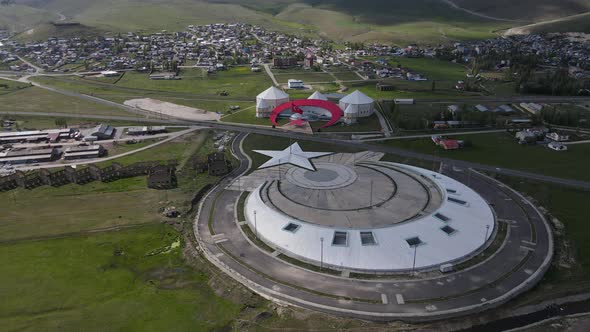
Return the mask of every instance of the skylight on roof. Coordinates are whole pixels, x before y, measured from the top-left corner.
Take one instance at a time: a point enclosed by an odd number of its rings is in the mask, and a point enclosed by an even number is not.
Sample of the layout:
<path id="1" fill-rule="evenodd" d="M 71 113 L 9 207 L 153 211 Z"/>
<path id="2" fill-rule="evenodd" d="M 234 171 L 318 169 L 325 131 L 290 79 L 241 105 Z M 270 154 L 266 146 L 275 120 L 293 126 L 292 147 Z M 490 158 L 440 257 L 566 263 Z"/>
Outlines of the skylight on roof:
<path id="1" fill-rule="evenodd" d="M 347 246 L 348 242 L 348 234 L 347 232 L 339 231 L 335 231 L 332 243 L 333 246 Z"/>
<path id="2" fill-rule="evenodd" d="M 364 246 L 375 245 L 377 244 L 374 236 L 373 232 L 367 231 L 363 232 L 360 232 L 361 244 Z"/>

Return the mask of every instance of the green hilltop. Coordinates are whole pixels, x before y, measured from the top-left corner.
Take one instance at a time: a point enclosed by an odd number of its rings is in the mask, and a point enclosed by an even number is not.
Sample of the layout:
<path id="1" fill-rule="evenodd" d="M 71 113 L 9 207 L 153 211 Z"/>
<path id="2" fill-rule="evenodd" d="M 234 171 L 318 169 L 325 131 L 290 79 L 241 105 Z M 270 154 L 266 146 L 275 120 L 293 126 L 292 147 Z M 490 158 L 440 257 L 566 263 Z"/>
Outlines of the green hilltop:
<path id="1" fill-rule="evenodd" d="M 578 14 L 588 11 L 590 0 L 567 0 L 555 5 L 551 0 L 495 1 L 493 6 L 482 0 L 426 0 L 367 0 L 363 1 L 345 0 L 166 0 L 5 0 L 0 11 L 0 26 L 20 33 L 19 38 L 32 40 L 71 34 L 106 32 L 115 33 L 131 31 L 153 32 L 162 30 L 177 31 L 191 24 L 206 24 L 224 22 L 243 22 L 261 25 L 269 29 L 315 37 L 321 37 L 344 41 L 383 41 L 401 44 L 412 43 L 433 44 L 472 39 L 488 38 L 502 33 L 510 28 L 534 23 L 546 19 Z M 81 23 L 78 28 L 56 27 L 53 23 L 57 21 Z M 476 15 L 468 10 L 472 10 L 482 15 Z M 453 7 L 452 2 L 460 8 Z"/>

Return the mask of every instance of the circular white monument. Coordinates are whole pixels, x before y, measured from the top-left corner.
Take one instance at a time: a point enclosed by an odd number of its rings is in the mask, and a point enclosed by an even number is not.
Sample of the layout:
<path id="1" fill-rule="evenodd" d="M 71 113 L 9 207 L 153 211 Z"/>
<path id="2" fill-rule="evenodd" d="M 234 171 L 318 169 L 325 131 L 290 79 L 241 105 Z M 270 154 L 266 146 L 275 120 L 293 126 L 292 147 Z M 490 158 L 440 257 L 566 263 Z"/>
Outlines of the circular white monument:
<path id="1" fill-rule="evenodd" d="M 437 268 L 442 264 L 463 261 L 481 249 L 494 232 L 495 218 L 487 202 L 474 191 L 452 178 L 422 168 L 370 159 L 366 154 L 333 154 L 305 152 L 296 144 L 282 151 L 257 151 L 273 158 L 263 165 L 266 181 L 248 195 L 244 210 L 247 222 L 261 240 L 281 253 L 306 262 L 338 269 L 363 272 L 393 272 Z"/>

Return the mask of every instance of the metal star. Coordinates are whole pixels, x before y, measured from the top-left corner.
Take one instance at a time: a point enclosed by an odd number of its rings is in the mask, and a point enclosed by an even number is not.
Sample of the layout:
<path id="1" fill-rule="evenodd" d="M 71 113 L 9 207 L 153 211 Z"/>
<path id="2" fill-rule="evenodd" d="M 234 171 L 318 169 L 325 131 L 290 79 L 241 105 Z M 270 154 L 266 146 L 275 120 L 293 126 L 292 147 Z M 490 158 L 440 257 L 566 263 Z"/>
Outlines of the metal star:
<path id="1" fill-rule="evenodd" d="M 262 154 L 272 158 L 259 167 L 259 169 L 276 166 L 284 164 L 289 164 L 309 170 L 316 171 L 316 170 L 310 159 L 332 154 L 332 152 L 304 152 L 297 142 L 281 151 L 271 150 L 254 150 L 254 152 Z"/>

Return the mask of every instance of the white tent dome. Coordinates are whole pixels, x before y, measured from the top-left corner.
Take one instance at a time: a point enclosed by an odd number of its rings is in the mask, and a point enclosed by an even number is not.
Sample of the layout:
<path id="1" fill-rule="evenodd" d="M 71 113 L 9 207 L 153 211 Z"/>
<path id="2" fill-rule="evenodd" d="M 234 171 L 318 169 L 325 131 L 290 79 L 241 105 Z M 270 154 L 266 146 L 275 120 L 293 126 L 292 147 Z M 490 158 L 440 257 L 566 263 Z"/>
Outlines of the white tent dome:
<path id="1" fill-rule="evenodd" d="M 353 114 L 357 117 L 366 117 L 371 116 L 374 112 L 374 100 L 358 90 L 355 90 L 354 92 L 340 99 L 339 104 L 340 108 L 345 111 L 345 114 Z"/>
<path id="2" fill-rule="evenodd" d="M 339 100 L 342 102 L 348 104 L 358 105 L 367 104 L 371 104 L 375 101 L 374 100 L 358 90 L 355 90 L 355 91 Z"/>
<path id="3" fill-rule="evenodd" d="M 258 95 L 256 99 L 256 116 L 260 118 L 264 118 L 270 116 L 273 109 L 280 105 L 289 101 L 289 95 L 276 87 L 272 86 Z"/>
<path id="4" fill-rule="evenodd" d="M 278 100 L 282 99 L 289 98 L 289 95 L 283 91 L 273 86 L 272 86 L 258 95 L 256 99 L 274 100 Z"/>
<path id="5" fill-rule="evenodd" d="M 317 91 L 316 91 L 306 99 L 318 100 L 322 100 L 326 101 L 329 99 L 326 96 L 321 93 Z"/>

